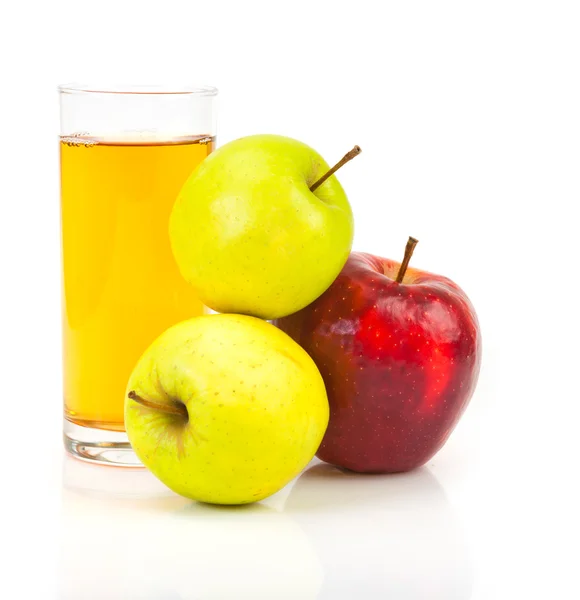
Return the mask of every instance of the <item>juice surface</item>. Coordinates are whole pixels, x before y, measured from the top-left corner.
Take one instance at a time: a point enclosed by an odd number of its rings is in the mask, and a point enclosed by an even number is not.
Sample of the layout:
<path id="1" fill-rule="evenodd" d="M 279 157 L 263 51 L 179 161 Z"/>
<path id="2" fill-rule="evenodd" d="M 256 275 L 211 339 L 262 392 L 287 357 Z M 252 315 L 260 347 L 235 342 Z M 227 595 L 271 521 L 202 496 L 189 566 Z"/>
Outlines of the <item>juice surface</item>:
<path id="1" fill-rule="evenodd" d="M 80 425 L 122 431 L 125 388 L 134 365 L 148 345 L 169 326 L 203 312 L 203 307 L 193 290 L 180 275 L 171 251 L 168 233 L 168 220 L 174 202 L 183 184 L 192 171 L 212 150 L 213 140 L 208 137 L 146 142 L 110 141 L 78 137 L 61 139 L 61 189 L 63 276 L 64 397 L 66 418 Z"/>

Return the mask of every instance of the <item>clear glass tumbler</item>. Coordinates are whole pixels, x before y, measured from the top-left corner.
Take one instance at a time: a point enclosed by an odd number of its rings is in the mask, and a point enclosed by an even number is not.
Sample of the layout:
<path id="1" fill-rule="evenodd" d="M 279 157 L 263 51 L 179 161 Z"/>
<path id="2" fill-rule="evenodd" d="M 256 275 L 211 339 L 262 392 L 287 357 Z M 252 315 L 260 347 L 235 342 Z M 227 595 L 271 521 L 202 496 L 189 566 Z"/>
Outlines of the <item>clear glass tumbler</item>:
<path id="1" fill-rule="evenodd" d="M 172 255 L 168 234 L 168 220 L 176 196 L 190 173 L 214 148 L 216 124 L 216 89 L 211 87 L 164 88 L 155 86 L 96 87 L 80 85 L 61 85 L 59 89 L 61 113 L 61 198 L 63 297 L 64 440 L 67 451 L 80 458 L 113 465 L 140 466 L 125 435 L 123 414 L 125 387 L 134 365 L 148 345 L 169 326 L 203 312 L 203 306 L 179 272 Z"/>

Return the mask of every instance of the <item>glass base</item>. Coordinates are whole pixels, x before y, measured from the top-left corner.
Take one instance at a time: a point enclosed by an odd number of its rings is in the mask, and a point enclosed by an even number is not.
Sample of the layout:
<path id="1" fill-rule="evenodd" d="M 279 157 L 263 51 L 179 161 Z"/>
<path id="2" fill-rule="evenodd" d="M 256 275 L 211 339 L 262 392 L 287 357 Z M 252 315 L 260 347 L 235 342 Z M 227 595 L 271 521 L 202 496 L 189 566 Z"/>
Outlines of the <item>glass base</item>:
<path id="1" fill-rule="evenodd" d="M 93 463 L 112 466 L 135 467 L 144 467 L 132 449 L 127 437 L 126 433 L 80 426 L 64 419 L 63 426 L 63 437 L 65 448 L 73 457 Z"/>

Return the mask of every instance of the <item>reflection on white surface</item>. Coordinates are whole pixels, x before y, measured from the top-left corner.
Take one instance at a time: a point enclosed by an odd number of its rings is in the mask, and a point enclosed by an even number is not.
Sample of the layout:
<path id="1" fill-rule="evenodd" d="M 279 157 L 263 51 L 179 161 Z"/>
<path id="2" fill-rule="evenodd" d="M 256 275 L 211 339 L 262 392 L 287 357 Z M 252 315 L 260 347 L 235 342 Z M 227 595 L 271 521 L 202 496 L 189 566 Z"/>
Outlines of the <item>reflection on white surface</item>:
<path id="1" fill-rule="evenodd" d="M 312 541 L 324 567 L 325 577 L 319 600 L 365 599 L 422 600 L 468 600 L 471 596 L 473 578 L 461 529 L 443 489 L 433 474 L 426 467 L 407 474 L 387 475 L 360 475 L 345 472 L 321 462 L 304 472 L 293 487 L 285 506 L 286 512 L 293 513 Z"/>
<path id="2" fill-rule="evenodd" d="M 61 527 L 60 600 L 207 600 L 254 599 L 283 600 L 379 598 L 398 600 L 425 599 L 468 600 L 471 588 L 471 574 L 460 531 L 442 487 L 427 469 L 396 476 L 362 476 L 346 473 L 324 464 L 315 464 L 283 491 L 259 504 L 243 507 L 214 507 L 188 501 L 173 494 L 146 471 L 95 466 L 64 457 Z"/>
<path id="3" fill-rule="evenodd" d="M 174 495 L 146 472 L 88 465 L 67 457 L 64 472 L 60 583 L 60 600 L 215 600 L 245 598 L 315 599 L 322 584 L 322 568 L 309 539 L 292 517 L 264 503 L 243 507 L 223 508 L 194 503 Z M 100 479 L 103 492 L 95 478 Z"/>

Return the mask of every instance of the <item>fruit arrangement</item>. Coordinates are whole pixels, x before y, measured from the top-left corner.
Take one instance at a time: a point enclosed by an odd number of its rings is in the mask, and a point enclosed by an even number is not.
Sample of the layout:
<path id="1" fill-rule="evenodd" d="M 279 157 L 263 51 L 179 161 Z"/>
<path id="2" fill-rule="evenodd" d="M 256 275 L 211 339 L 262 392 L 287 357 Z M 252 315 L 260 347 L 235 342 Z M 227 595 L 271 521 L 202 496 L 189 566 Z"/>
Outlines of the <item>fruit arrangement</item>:
<path id="1" fill-rule="evenodd" d="M 181 273 L 208 307 L 223 314 L 199 316 L 175 325 L 153 342 L 138 362 L 128 382 L 125 406 L 125 426 L 133 448 L 145 466 L 175 492 L 198 501 L 222 504 L 242 504 L 261 500 L 279 490 L 302 470 L 315 454 L 326 462 L 357 472 L 389 473 L 414 469 L 429 460 L 444 444 L 469 401 L 478 378 L 482 344 L 476 314 L 466 294 L 449 279 L 408 267 L 416 241 L 410 237 L 402 263 L 352 251 L 353 217 L 347 197 L 333 173 L 361 151 L 357 146 L 332 168 L 311 147 L 290 138 L 257 134 L 228 143 L 206 158 L 192 173 L 176 200 L 169 224 L 170 243 Z"/>

